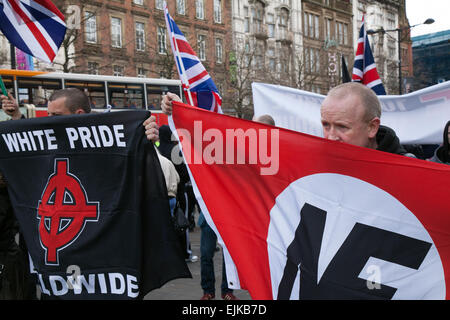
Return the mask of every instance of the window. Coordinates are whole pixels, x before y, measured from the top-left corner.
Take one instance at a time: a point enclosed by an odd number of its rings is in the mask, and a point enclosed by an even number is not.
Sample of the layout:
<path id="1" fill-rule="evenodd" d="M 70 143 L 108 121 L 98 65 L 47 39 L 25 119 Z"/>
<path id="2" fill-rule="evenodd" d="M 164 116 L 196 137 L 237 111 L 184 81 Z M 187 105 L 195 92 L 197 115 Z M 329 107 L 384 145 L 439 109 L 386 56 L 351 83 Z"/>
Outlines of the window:
<path id="1" fill-rule="evenodd" d="M 135 24 L 136 34 L 136 50 L 139 51 L 144 51 L 145 49 L 145 24 L 140 22 L 136 22 Z"/>
<path id="2" fill-rule="evenodd" d="M 88 73 L 94 75 L 98 75 L 98 72 L 99 66 L 97 62 L 88 62 Z"/>
<path id="3" fill-rule="evenodd" d="M 204 35 L 198 35 L 197 38 L 198 52 L 198 56 L 201 61 L 202 61 L 206 60 L 206 36 Z"/>
<path id="4" fill-rule="evenodd" d="M 344 24 L 344 30 L 343 30 L 344 32 L 343 37 L 344 35 L 343 43 L 344 45 L 348 45 L 348 25 L 346 24 Z"/>
<path id="5" fill-rule="evenodd" d="M 223 60 L 223 40 L 219 38 L 216 38 L 215 43 L 216 59 L 216 63 L 221 64 Z"/>
<path id="6" fill-rule="evenodd" d="M 113 47 L 120 48 L 122 47 L 122 23 L 121 25 L 122 20 L 120 18 L 112 17 L 111 20 L 111 44 Z"/>
<path id="7" fill-rule="evenodd" d="M 267 17 L 268 32 L 268 36 L 269 38 L 273 38 L 275 35 L 275 30 L 274 15 L 272 14 L 268 14 Z"/>
<path id="8" fill-rule="evenodd" d="M 157 29 L 158 50 L 158 53 L 161 54 L 166 54 L 166 28 L 158 26 Z"/>
<path id="9" fill-rule="evenodd" d="M 390 57 L 393 58 L 397 56 L 396 53 L 396 46 L 394 41 L 389 39 L 388 42 L 388 52 Z"/>
<path id="10" fill-rule="evenodd" d="M 139 5 L 143 5 L 144 3 L 143 4 L 144 0 L 133 0 L 133 3 Z"/>
<path id="11" fill-rule="evenodd" d="M 85 38 L 86 42 L 91 43 L 97 43 L 97 34 L 96 17 L 94 13 L 87 11 L 85 13 Z"/>
<path id="12" fill-rule="evenodd" d="M 256 70 L 261 70 L 264 66 L 264 55 L 265 41 L 261 40 L 257 40 L 255 48 L 255 52 L 253 64 L 253 68 Z"/>
<path id="13" fill-rule="evenodd" d="M 320 38 L 319 29 L 319 16 L 314 15 L 314 38 L 318 39 Z"/>
<path id="14" fill-rule="evenodd" d="M 196 18 L 199 19 L 204 19 L 204 0 L 197 0 L 195 1 L 196 9 Z"/>
<path id="15" fill-rule="evenodd" d="M 176 5 L 177 3 L 177 13 L 181 15 L 185 15 L 186 13 L 186 9 L 185 0 L 177 0 Z"/>
<path id="16" fill-rule="evenodd" d="M 127 83 L 109 82 L 108 85 L 109 102 L 113 108 L 119 108 L 140 109 L 144 107 L 144 88 L 142 84 L 134 83 Z"/>
<path id="17" fill-rule="evenodd" d="M 289 14 L 287 10 L 282 9 L 280 13 L 279 20 L 279 25 L 287 27 L 288 21 L 288 16 Z"/>
<path id="18" fill-rule="evenodd" d="M 222 0 L 214 0 L 214 22 L 217 23 L 222 23 Z"/>
<path id="19" fill-rule="evenodd" d="M 304 32 L 305 36 L 312 38 L 319 39 L 320 35 L 319 28 L 319 16 L 309 13 L 304 12 Z"/>
<path id="20" fill-rule="evenodd" d="M 326 39 L 328 40 L 332 40 L 332 29 L 331 31 L 332 25 L 332 19 L 330 18 L 326 18 L 325 21 L 325 26 L 326 30 L 325 31 L 326 35 Z"/>
<path id="21" fill-rule="evenodd" d="M 124 76 L 124 68 L 123 66 L 115 65 L 113 67 L 113 75 L 116 76 Z"/>
<path id="22" fill-rule="evenodd" d="M 267 51 L 268 61 L 269 70 L 273 72 L 277 71 L 276 70 L 276 65 L 275 52 L 273 48 L 269 48 Z"/>
<path id="23" fill-rule="evenodd" d="M 320 71 L 320 50 L 315 48 L 305 48 L 305 66 L 306 72 L 311 73 L 319 73 Z"/>
<path id="24" fill-rule="evenodd" d="M 246 33 L 250 32 L 250 22 L 249 9 L 246 5 L 244 8 L 244 30 Z"/>
<path id="25" fill-rule="evenodd" d="M 251 8 L 252 19 L 253 31 L 255 33 L 260 33 L 263 20 L 263 8 L 261 3 L 257 2 L 255 6 Z"/>
<path id="26" fill-rule="evenodd" d="M 392 29 L 396 28 L 396 23 L 395 14 L 391 12 L 388 12 L 387 15 L 387 20 L 388 28 L 391 29 Z"/>
<path id="27" fill-rule="evenodd" d="M 337 22 L 336 25 L 336 40 L 337 40 L 339 44 L 348 45 L 348 25 L 344 23 L 340 22 Z"/>
<path id="28" fill-rule="evenodd" d="M 279 29 L 280 37 L 284 39 L 287 37 L 288 25 L 288 21 L 289 13 L 287 10 L 283 9 L 280 11 L 279 18 L 278 27 Z"/>
<path id="29" fill-rule="evenodd" d="M 144 68 L 140 67 L 138 67 L 137 70 L 137 77 L 142 78 L 146 77 L 146 70 Z"/>
<path id="30" fill-rule="evenodd" d="M 155 3 L 156 9 L 160 10 L 164 10 L 164 0 L 154 0 L 157 2 Z"/>

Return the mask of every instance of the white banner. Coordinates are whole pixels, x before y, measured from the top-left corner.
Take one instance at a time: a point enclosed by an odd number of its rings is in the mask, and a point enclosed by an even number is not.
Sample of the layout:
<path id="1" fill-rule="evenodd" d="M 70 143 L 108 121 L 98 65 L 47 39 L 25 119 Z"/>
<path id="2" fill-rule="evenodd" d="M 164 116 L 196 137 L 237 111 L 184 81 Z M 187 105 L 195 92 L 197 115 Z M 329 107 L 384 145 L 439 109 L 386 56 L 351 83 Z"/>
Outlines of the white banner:
<path id="1" fill-rule="evenodd" d="M 382 108 L 381 124 L 392 128 L 396 133 L 402 144 L 442 144 L 444 126 L 450 119 L 450 80 L 418 91 L 403 95 L 379 96 Z M 252 86 L 255 116 L 268 114 L 273 117 L 277 126 L 309 134 L 323 137 L 320 113 L 320 106 L 326 96 L 292 88 L 262 83 L 253 83 Z"/>

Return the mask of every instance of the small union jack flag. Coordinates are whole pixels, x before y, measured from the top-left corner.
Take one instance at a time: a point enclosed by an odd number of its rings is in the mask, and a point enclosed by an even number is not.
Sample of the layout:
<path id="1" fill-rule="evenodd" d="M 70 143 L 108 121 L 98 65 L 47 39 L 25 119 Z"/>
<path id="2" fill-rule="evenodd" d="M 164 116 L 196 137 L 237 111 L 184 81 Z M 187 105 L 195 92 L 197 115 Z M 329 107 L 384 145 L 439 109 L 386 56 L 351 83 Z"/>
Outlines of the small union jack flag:
<path id="1" fill-rule="evenodd" d="M 26 53 L 46 62 L 52 62 L 54 59 L 65 36 L 66 30 L 65 18 L 55 5 L 49 0 L 0 0 L 0 29 L 9 41 L 13 45 Z"/>
<path id="2" fill-rule="evenodd" d="M 358 44 L 354 64 L 353 70 L 352 81 L 361 83 L 370 88 L 378 95 L 387 95 L 383 85 L 378 73 L 377 70 L 372 53 L 367 35 L 364 25 L 364 15 L 359 35 Z"/>
<path id="3" fill-rule="evenodd" d="M 214 82 L 206 70 L 194 51 L 188 43 L 186 38 L 168 12 L 167 3 L 164 6 L 167 29 L 171 45 L 177 68 L 183 88 L 186 99 L 191 105 L 211 111 L 215 112 L 222 113 L 221 107 L 222 99 Z"/>

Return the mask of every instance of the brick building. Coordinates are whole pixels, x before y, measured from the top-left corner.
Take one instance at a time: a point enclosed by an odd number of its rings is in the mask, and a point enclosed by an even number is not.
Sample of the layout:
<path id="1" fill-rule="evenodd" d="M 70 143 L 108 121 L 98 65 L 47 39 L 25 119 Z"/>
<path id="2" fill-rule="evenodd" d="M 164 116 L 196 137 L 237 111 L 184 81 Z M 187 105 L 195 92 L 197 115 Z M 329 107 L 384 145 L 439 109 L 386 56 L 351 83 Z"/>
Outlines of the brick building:
<path id="1" fill-rule="evenodd" d="M 82 73 L 124 76 L 178 78 L 167 33 L 162 0 L 109 0 L 87 1 L 83 0 L 75 1 L 71 0 L 69 4 L 79 6 L 81 15 L 81 28 L 74 32 L 73 53 L 71 67 L 68 71 Z M 204 0 L 179 0 L 168 1 L 169 11 L 172 16 L 205 66 L 219 86 L 226 67 L 226 50 L 231 40 L 230 31 L 230 22 L 231 8 L 227 1 L 221 0 L 208 1 Z"/>
<path id="2" fill-rule="evenodd" d="M 341 83 L 342 75 L 341 61 L 343 56 L 348 67 L 353 65 L 354 53 L 353 40 L 353 14 L 352 3 L 347 0 L 302 0 L 303 24 L 303 38 L 304 72 L 309 80 L 305 84 L 305 89 L 317 93 L 326 94 L 333 87 Z"/>

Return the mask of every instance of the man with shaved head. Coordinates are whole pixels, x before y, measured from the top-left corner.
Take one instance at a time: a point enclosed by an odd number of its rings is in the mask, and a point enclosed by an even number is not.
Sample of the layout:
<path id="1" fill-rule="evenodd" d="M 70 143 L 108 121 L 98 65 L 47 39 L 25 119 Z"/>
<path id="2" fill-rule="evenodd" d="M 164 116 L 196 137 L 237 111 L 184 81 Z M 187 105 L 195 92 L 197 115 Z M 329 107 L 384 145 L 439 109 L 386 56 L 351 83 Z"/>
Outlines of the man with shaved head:
<path id="1" fill-rule="evenodd" d="M 380 125 L 381 107 L 379 100 L 375 93 L 369 88 L 361 84 L 354 82 L 348 82 L 331 89 L 322 104 L 321 109 L 321 121 L 325 138 L 350 144 L 392 153 L 415 157 L 413 154 L 409 153 L 402 147 L 398 138 L 393 130 L 385 126 Z"/>
<path id="2" fill-rule="evenodd" d="M 253 117 L 253 121 L 270 125 L 275 126 L 275 122 L 273 118 L 268 114 L 265 114 L 258 117 Z"/>

